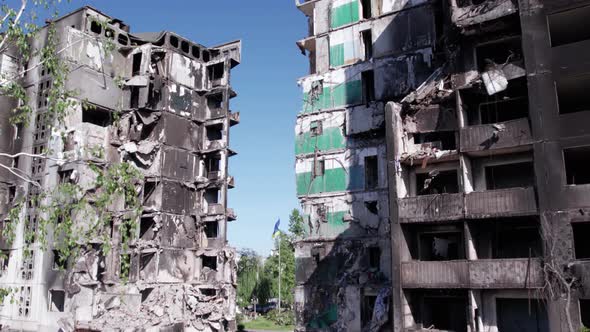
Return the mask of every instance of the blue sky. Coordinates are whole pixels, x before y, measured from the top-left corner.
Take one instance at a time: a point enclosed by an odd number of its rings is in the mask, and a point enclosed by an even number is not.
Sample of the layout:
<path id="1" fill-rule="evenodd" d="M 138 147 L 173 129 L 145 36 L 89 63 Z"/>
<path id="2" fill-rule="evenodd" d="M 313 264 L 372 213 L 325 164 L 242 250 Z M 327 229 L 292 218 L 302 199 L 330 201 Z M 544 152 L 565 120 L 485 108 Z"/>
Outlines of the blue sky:
<path id="1" fill-rule="evenodd" d="M 307 36 L 307 19 L 296 7 L 294 0 L 254 0 L 248 1 L 226 0 L 155 0 L 83 1 L 73 0 L 59 11 L 64 13 L 87 4 L 91 5 L 110 15 L 121 19 L 131 26 L 131 31 L 142 32 L 169 30 L 206 46 L 211 46 L 237 39 L 242 39 L 242 63 L 232 71 L 232 85 L 239 95 L 231 101 L 231 109 L 241 113 L 241 123 L 231 128 L 230 146 L 239 153 L 230 159 L 230 174 L 235 176 L 236 188 L 229 191 L 228 205 L 236 210 L 239 220 L 229 223 L 228 238 L 230 245 L 239 248 L 251 248 L 264 255 L 268 254 L 272 246 L 271 235 L 276 218 L 281 218 L 281 229 L 287 229 L 289 211 L 299 206 L 295 194 L 294 159 L 294 127 L 296 115 L 301 106 L 302 94 L 295 81 L 308 72 L 307 58 L 301 54 L 294 42 Z"/>

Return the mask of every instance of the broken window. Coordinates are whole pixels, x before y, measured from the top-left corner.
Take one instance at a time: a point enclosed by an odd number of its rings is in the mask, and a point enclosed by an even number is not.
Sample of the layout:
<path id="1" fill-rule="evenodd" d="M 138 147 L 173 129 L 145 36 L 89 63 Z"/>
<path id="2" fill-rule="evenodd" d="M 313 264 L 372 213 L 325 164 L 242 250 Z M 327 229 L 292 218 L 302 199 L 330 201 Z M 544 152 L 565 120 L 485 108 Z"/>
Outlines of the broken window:
<path id="1" fill-rule="evenodd" d="M 140 291 L 141 295 L 141 302 L 143 303 L 148 299 L 150 294 L 153 292 L 154 288 L 146 288 Z"/>
<path id="2" fill-rule="evenodd" d="M 448 232 L 425 232 L 419 234 L 419 259 L 423 261 L 442 261 L 464 259 L 464 253 L 462 237 L 462 233 L 459 231 L 450 231 Z"/>
<path id="3" fill-rule="evenodd" d="M 207 98 L 207 104 L 209 109 L 221 109 L 223 104 L 223 94 L 221 93 L 214 93 L 216 94 L 208 95 Z"/>
<path id="4" fill-rule="evenodd" d="M 432 171 L 428 173 L 420 173 L 416 174 L 417 191 L 417 195 L 427 195 L 449 193 L 458 193 L 459 191 L 458 175 L 456 170 L 449 170 L 447 171 Z"/>
<path id="5" fill-rule="evenodd" d="M 221 160 L 219 156 L 213 156 L 206 159 L 206 175 L 209 180 L 215 180 L 219 178 L 221 167 L 220 169 Z"/>
<path id="6" fill-rule="evenodd" d="M 10 251 L 8 250 L 0 250 L 0 276 L 1 276 L 8 270 L 10 255 Z"/>
<path id="7" fill-rule="evenodd" d="M 377 215 L 379 210 L 378 201 L 365 201 L 364 204 L 368 211 L 373 214 Z"/>
<path id="8" fill-rule="evenodd" d="M 557 92 L 559 113 L 564 114 L 585 111 L 590 111 L 590 95 L 587 91 L 587 88 L 590 84 L 590 74 L 582 74 L 584 75 L 572 76 L 558 79 L 556 82 L 556 88 Z"/>
<path id="9" fill-rule="evenodd" d="M 495 101 L 481 103 L 479 106 L 481 120 L 481 124 L 486 124 L 502 122 L 528 117 L 528 101 L 526 97 L 519 97 L 515 98 L 500 98 Z"/>
<path id="10" fill-rule="evenodd" d="M 69 183 L 74 183 L 73 174 L 74 170 L 60 170 L 62 171 L 58 171 L 59 181 L 60 184 Z"/>
<path id="11" fill-rule="evenodd" d="M 364 158 L 365 174 L 365 189 L 374 189 L 378 187 L 378 161 L 377 156 L 368 156 Z"/>
<path id="12" fill-rule="evenodd" d="M 428 147 L 432 148 L 436 148 L 440 150 L 456 150 L 456 139 L 454 131 L 436 131 L 438 132 L 421 133 L 417 133 L 413 135 L 414 143 L 422 145 L 424 148 Z"/>
<path id="13" fill-rule="evenodd" d="M 101 24 L 97 21 L 93 19 L 91 19 L 90 27 L 90 31 L 96 34 L 102 34 L 102 28 Z"/>
<path id="14" fill-rule="evenodd" d="M 139 105 L 140 87 L 136 86 L 131 86 L 130 89 L 130 108 L 136 109 L 140 106 Z"/>
<path id="15" fill-rule="evenodd" d="M 208 140 L 211 141 L 221 140 L 222 138 L 222 134 L 223 124 L 219 123 L 221 124 L 216 124 L 208 126 L 206 126 L 206 135 Z"/>
<path id="16" fill-rule="evenodd" d="M 576 222 L 572 224 L 572 228 L 574 240 L 574 250 L 576 259 L 590 259 L 590 247 L 587 242 L 590 237 L 590 222 Z"/>
<path id="17" fill-rule="evenodd" d="M 208 62 L 210 59 L 210 55 L 209 51 L 205 50 L 204 49 L 202 53 L 203 59 L 204 62 Z"/>
<path id="18" fill-rule="evenodd" d="M 379 270 L 380 268 L 381 250 L 378 246 L 373 246 L 368 248 L 368 256 L 369 266 L 370 268 Z"/>
<path id="19" fill-rule="evenodd" d="M 155 223 L 154 217 L 150 216 L 145 216 L 140 218 L 140 232 L 139 237 L 142 239 L 149 240 L 153 238 L 153 227 Z"/>
<path id="20" fill-rule="evenodd" d="M 371 8 L 371 1 L 373 0 L 361 0 L 362 11 L 363 19 L 368 19 L 372 17 Z"/>
<path id="21" fill-rule="evenodd" d="M 374 74 L 373 70 L 369 70 L 361 73 L 362 91 L 363 102 L 364 104 L 368 104 L 373 101 L 375 100 Z"/>
<path id="22" fill-rule="evenodd" d="M 370 29 L 368 30 L 361 31 L 361 36 L 363 44 L 364 54 L 364 60 L 368 60 L 372 58 L 373 54 L 373 49 L 372 34 Z"/>
<path id="23" fill-rule="evenodd" d="M 224 62 L 220 62 L 215 64 L 207 66 L 207 72 L 210 83 L 211 82 L 213 86 L 216 86 L 221 84 L 220 80 L 224 77 Z"/>
<path id="24" fill-rule="evenodd" d="M 190 49 L 189 43 L 187 41 L 183 40 L 182 39 L 181 45 L 181 49 L 183 52 L 188 54 Z"/>
<path id="25" fill-rule="evenodd" d="M 495 259 L 514 258 L 540 257 L 542 253 L 542 244 L 539 227 L 537 221 L 527 221 L 523 222 L 517 221 L 508 223 L 500 221 L 496 223 L 495 239 L 492 248 L 493 256 L 491 257 Z"/>
<path id="26" fill-rule="evenodd" d="M 145 181 L 143 187 L 143 200 L 144 204 L 149 200 L 154 193 L 156 189 L 157 183 L 154 181 Z"/>
<path id="27" fill-rule="evenodd" d="M 476 47 L 477 61 L 478 67 L 480 71 L 484 71 L 488 69 L 489 66 L 500 65 L 513 62 L 518 61 L 523 59 L 521 41 L 521 37 L 509 37 L 504 39 L 483 44 Z"/>
<path id="28" fill-rule="evenodd" d="M 323 176 L 325 172 L 325 162 L 326 161 L 322 160 L 315 159 L 313 163 L 313 177 L 316 177 Z"/>
<path id="29" fill-rule="evenodd" d="M 590 29 L 588 29 L 588 23 L 590 20 L 590 6 L 585 6 L 549 15 L 547 18 L 551 43 L 552 47 L 569 44 L 590 39 Z"/>
<path id="30" fill-rule="evenodd" d="M 66 258 L 61 255 L 58 250 L 53 250 L 53 269 L 56 270 L 64 270 L 66 267 Z"/>
<path id="31" fill-rule="evenodd" d="M 547 312 L 543 301 L 537 299 L 527 298 L 518 299 L 502 298 L 496 298 L 496 312 L 498 324 L 498 331 L 507 332 L 549 332 Z"/>
<path id="32" fill-rule="evenodd" d="M 445 291 L 438 291 L 435 293 L 426 295 L 423 299 L 422 311 L 422 320 L 423 326 L 433 329 L 460 332 L 467 332 L 467 307 L 466 297 L 459 292 Z"/>
<path id="33" fill-rule="evenodd" d="M 49 293 L 49 311 L 54 312 L 63 312 L 64 310 L 65 298 L 65 291 L 63 290 L 50 290 Z"/>
<path id="34" fill-rule="evenodd" d="M 590 299 L 581 299 L 579 300 L 580 314 L 581 322 L 584 327 L 589 328 L 590 326 Z"/>
<path id="35" fill-rule="evenodd" d="M 145 272 L 146 268 L 151 265 L 153 266 L 155 263 L 155 259 L 154 261 L 155 256 L 155 252 L 152 252 L 148 253 L 141 253 L 140 258 L 140 270 L 141 272 Z"/>
<path id="36" fill-rule="evenodd" d="M 178 48 L 179 46 L 179 40 L 176 36 L 170 35 L 169 38 L 170 45 L 175 48 Z"/>
<path id="37" fill-rule="evenodd" d="M 109 38 L 110 39 L 114 39 L 115 33 L 113 29 L 109 28 L 105 28 L 105 37 Z"/>
<path id="38" fill-rule="evenodd" d="M 129 42 L 129 38 L 125 35 L 123 34 L 119 34 L 117 39 L 118 43 L 124 46 L 127 46 Z"/>
<path id="39" fill-rule="evenodd" d="M 217 292 L 216 289 L 210 288 L 200 288 L 199 290 L 202 295 L 207 296 L 216 296 Z"/>
<path id="40" fill-rule="evenodd" d="M 18 303 L 19 307 L 18 316 L 21 317 L 28 317 L 30 316 L 31 308 L 31 287 L 29 286 L 21 286 L 20 289 Z"/>
<path id="41" fill-rule="evenodd" d="M 219 195 L 220 191 L 218 188 L 212 188 L 205 190 L 204 196 L 205 200 L 208 204 L 219 204 L 220 199 Z"/>
<path id="42" fill-rule="evenodd" d="M 371 322 L 375 305 L 375 304 L 377 297 L 376 295 L 363 294 L 362 298 L 361 307 L 361 327 L 365 327 Z"/>
<path id="43" fill-rule="evenodd" d="M 565 165 L 567 184 L 571 185 L 590 184 L 590 170 L 587 168 L 590 163 L 590 146 L 568 148 L 563 150 L 564 161 Z"/>
<path id="44" fill-rule="evenodd" d="M 140 52 L 133 54 L 132 63 L 132 75 L 134 76 L 139 75 L 141 71 L 141 66 L 143 54 Z"/>
<path id="45" fill-rule="evenodd" d="M 206 267 L 212 270 L 217 270 L 217 256 L 201 256 L 202 263 L 202 267 L 204 268 Z"/>
<path id="46" fill-rule="evenodd" d="M 191 49 L 191 53 L 193 56 L 194 57 L 198 59 L 200 58 L 200 48 L 197 46 L 193 45 Z"/>
<path id="47" fill-rule="evenodd" d="M 310 136 L 312 137 L 321 136 L 323 131 L 322 122 L 318 120 L 319 121 L 311 121 L 310 126 Z"/>
<path id="48" fill-rule="evenodd" d="M 82 123 L 90 123 L 102 127 L 106 127 L 111 125 L 112 121 L 110 112 L 106 109 L 97 107 L 93 105 L 92 106 L 88 105 L 84 105 L 82 111 Z"/>
<path id="49" fill-rule="evenodd" d="M 213 221 L 209 222 L 205 222 L 204 228 L 205 234 L 207 238 L 217 238 L 218 236 L 218 228 L 219 226 L 218 221 Z"/>
<path id="50" fill-rule="evenodd" d="M 485 167 L 486 184 L 486 188 L 490 190 L 521 187 L 533 187 L 535 182 L 534 171 L 534 167 L 532 162 L 522 162 L 518 163 L 508 164 Z"/>

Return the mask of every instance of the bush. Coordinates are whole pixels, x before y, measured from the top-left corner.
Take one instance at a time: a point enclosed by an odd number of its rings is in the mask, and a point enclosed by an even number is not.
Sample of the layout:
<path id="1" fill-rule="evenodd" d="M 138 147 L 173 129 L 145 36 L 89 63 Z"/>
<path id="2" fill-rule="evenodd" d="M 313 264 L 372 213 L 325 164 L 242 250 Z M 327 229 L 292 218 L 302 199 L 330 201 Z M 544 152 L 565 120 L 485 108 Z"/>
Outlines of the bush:
<path id="1" fill-rule="evenodd" d="M 286 311 L 279 312 L 278 310 L 272 310 L 267 313 L 265 317 L 270 320 L 274 322 L 275 324 L 283 326 L 290 325 L 294 325 L 295 323 L 295 317 L 293 311 L 290 310 Z"/>

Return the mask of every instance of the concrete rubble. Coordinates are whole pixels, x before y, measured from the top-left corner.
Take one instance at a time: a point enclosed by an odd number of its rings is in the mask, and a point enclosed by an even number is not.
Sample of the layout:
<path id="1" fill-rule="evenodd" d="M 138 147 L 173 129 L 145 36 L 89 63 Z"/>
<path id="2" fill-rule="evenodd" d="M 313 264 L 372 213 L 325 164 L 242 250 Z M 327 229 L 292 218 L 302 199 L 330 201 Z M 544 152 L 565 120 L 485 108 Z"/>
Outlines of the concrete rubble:
<path id="1" fill-rule="evenodd" d="M 130 237 L 129 245 L 123 245 L 121 223 L 131 215 L 122 196 L 115 199 L 109 208 L 114 215 L 110 227 L 105 226 L 112 249 L 107 252 L 100 250 L 105 238 L 96 238 L 85 244 L 84 250 L 65 272 L 55 268 L 59 263 L 57 250 L 42 250 L 33 242 L 31 257 L 23 256 L 23 232 L 18 232 L 12 247 L 0 240 L 1 249 L 9 255 L 2 265 L 0 284 L 16 288 L 18 301 L 5 301 L 0 307 L 2 329 L 33 331 L 235 331 L 236 267 L 235 252 L 226 241 L 227 222 L 237 219 L 235 213 L 227 205 L 228 190 L 234 187 L 234 179 L 228 173 L 228 158 L 236 153 L 228 147 L 230 127 L 239 123 L 239 113 L 230 111 L 230 99 L 236 96 L 230 85 L 230 70 L 240 63 L 241 41 L 236 41 L 209 48 L 190 41 L 172 32 L 150 33 L 132 33 L 126 24 L 91 7 L 84 7 L 54 21 L 60 45 L 66 46 L 62 55 L 70 70 L 66 84 L 69 89 L 75 89 L 77 103 L 69 110 L 63 125 L 47 122 L 44 94 L 51 81 L 35 56 L 27 64 L 19 62 L 18 55 L 2 54 L 1 67 L 32 68 L 22 79 L 34 107 L 34 121 L 25 128 L 10 125 L 7 111 L 0 118 L 1 152 L 39 153 L 47 148 L 55 160 L 22 158 L 16 167 L 42 185 L 42 190 L 49 190 L 62 180 L 77 184 L 88 197 L 97 196 L 96 175 L 90 168 L 88 162 L 105 167 L 127 161 L 141 172 L 143 179 L 134 180 L 135 190 L 142 206 L 136 229 L 128 230 Z M 34 195 L 37 189 L 1 169 L 0 178 L 0 215 L 3 219 L 17 198 Z M 28 204 L 21 213 L 27 216 L 25 227 L 37 227 L 35 206 Z M 98 214 L 90 210 L 73 217 L 83 228 Z M 43 47 L 48 27 L 44 27 L 38 39 L 30 41 L 32 48 Z M 14 101 L 0 96 L 4 110 L 13 107 Z M 123 271 L 126 261 L 130 268 L 126 276 Z"/>

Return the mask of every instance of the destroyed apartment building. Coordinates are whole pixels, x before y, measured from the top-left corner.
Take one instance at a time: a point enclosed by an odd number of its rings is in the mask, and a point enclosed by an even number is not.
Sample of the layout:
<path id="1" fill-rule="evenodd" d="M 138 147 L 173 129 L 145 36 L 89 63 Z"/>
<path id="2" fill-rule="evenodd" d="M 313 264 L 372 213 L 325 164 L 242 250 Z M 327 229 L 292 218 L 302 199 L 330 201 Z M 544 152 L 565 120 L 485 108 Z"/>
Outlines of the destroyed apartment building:
<path id="1" fill-rule="evenodd" d="M 296 5 L 309 19 L 309 37 L 298 42 L 301 51 L 309 57 L 310 73 L 299 81 L 304 93 L 303 109 L 296 118 L 296 191 L 305 213 L 306 234 L 296 244 L 296 314 L 298 331 L 537 331 L 580 331 L 590 326 L 590 252 L 587 242 L 590 231 L 590 94 L 584 92 L 590 81 L 590 29 L 590 1 L 534 0 L 300 0 Z"/>
<path id="2" fill-rule="evenodd" d="M 230 70 L 240 63 L 241 42 L 237 41 L 207 48 L 171 32 L 132 33 L 128 25 L 91 7 L 84 7 L 55 20 L 44 28 L 30 44 L 33 49 L 40 49 L 47 43 L 50 25 L 55 28 L 60 58 L 68 67 L 66 87 L 74 92 L 74 101 L 61 124 L 47 113 L 48 90 L 53 79 L 37 54 L 24 64 L 17 53 L 5 52 L 1 57 L 1 72 L 19 72 L 33 111 L 29 126 L 9 125 L 9 111 L 1 112 L 1 152 L 38 154 L 46 151 L 51 158 L 29 158 L 25 155 L 1 162 L 40 184 L 39 188 L 2 169 L 0 183 L 0 212 L 6 228 L 8 210 L 23 197 L 30 198 L 63 182 L 76 183 L 92 196 L 96 175 L 90 166 L 99 165 L 106 169 L 125 162 L 141 172 L 141 181 L 135 185 L 141 207 L 133 228 L 124 229 L 122 220 L 130 215 L 125 201 L 117 200 L 109 207 L 114 211 L 107 238 L 113 248 L 106 253 L 96 243 L 88 243 L 81 255 L 64 272 L 59 250 L 43 249 L 36 241 L 24 236 L 24 229 L 36 230 L 42 213 L 34 199 L 23 206 L 14 241 L 1 240 L 3 256 L 0 266 L 0 286 L 14 290 L 0 305 L 0 323 L 3 329 L 33 331 L 101 331 L 124 330 L 169 331 L 235 331 L 236 270 L 234 249 L 226 242 L 227 222 L 237 218 L 227 203 L 228 190 L 234 187 L 234 180 L 228 173 L 228 158 L 236 153 L 229 148 L 229 128 L 239 123 L 239 113 L 230 111 L 228 102 L 236 95 L 230 86 Z M 2 96 L 2 108 L 7 111 L 15 107 L 15 101 Z M 85 222 L 78 216 L 74 223 Z M 129 245 L 121 244 L 127 236 Z"/>

